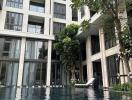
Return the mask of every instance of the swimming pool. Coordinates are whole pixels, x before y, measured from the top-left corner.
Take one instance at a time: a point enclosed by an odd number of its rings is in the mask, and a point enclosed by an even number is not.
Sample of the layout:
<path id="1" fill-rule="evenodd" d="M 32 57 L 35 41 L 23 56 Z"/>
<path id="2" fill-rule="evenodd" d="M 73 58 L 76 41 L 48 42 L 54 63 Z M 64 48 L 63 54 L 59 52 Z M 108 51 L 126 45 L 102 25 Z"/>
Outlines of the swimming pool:
<path id="1" fill-rule="evenodd" d="M 21 88 L 7 87 L 9 88 L 2 87 L 4 88 L 0 88 L 0 100 L 132 100 L 132 96 L 131 98 L 129 94 L 128 94 L 116 92 L 109 91 L 95 90 L 91 88 Z"/>

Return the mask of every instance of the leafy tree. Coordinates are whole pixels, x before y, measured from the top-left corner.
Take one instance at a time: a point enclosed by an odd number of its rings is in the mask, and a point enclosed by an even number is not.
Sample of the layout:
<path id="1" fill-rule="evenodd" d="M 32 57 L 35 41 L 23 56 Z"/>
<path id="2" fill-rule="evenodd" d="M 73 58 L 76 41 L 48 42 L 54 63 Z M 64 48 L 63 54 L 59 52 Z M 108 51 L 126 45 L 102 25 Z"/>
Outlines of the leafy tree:
<path id="1" fill-rule="evenodd" d="M 72 74 L 72 80 L 75 81 L 75 68 L 78 60 L 79 60 L 80 44 L 80 43 L 76 36 L 78 31 L 79 26 L 74 24 L 70 24 L 72 25 L 69 25 L 62 31 L 56 34 L 56 39 L 53 45 L 53 46 L 56 51 L 59 56 L 60 54 L 60 59 L 63 65 L 66 66 L 66 70 L 71 72 Z"/>
<path id="2" fill-rule="evenodd" d="M 105 15 L 109 15 L 109 17 L 113 20 L 115 28 L 116 28 L 117 35 L 117 39 L 119 40 L 120 53 L 119 54 L 120 59 L 124 62 L 124 66 L 129 70 L 127 71 L 130 71 L 129 60 L 131 56 L 132 58 L 132 38 L 128 25 L 128 23 L 125 23 L 125 25 L 123 25 L 122 21 L 126 21 L 126 19 L 123 15 L 122 17 L 124 11 L 126 11 L 126 7 L 129 11 L 130 10 L 132 9 L 131 3 L 132 5 L 132 0 L 71 0 L 73 4 L 71 6 L 74 8 L 81 8 L 79 7 L 86 5 L 84 6 L 88 6 L 91 10 L 97 11 L 95 12 L 100 12 Z M 130 26 L 130 21 L 128 21 L 129 23 Z M 105 26 L 107 26 L 106 23 Z"/>

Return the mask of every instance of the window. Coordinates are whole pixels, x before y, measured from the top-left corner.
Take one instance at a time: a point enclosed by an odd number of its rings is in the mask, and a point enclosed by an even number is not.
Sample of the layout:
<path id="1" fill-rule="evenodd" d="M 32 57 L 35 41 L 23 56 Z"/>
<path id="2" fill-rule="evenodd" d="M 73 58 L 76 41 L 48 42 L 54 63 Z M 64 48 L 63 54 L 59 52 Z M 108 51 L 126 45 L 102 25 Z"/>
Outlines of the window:
<path id="1" fill-rule="evenodd" d="M 65 28 L 65 24 L 63 23 L 54 22 L 53 25 L 53 33 L 55 34 L 60 32 Z"/>
<path id="2" fill-rule="evenodd" d="M 18 68 L 19 63 L 20 53 L 21 40 L 18 38 L 5 37 L 1 36 L 0 39 L 0 85 L 9 86 L 16 86 L 17 82 L 18 70 L 19 66 Z"/>
<path id="3" fill-rule="evenodd" d="M 108 21 L 106 21 L 104 27 L 103 25 L 104 34 L 105 32 L 104 36 L 105 44 L 105 49 L 108 49 L 113 47 L 116 46 L 116 39 L 115 30 L 115 26 L 113 20 L 111 20 L 110 17 Z M 108 22 L 109 21 L 109 24 Z"/>
<path id="4" fill-rule="evenodd" d="M 118 80 L 117 75 L 119 72 L 119 61 L 115 60 L 117 59 L 117 55 L 116 54 L 111 56 L 110 56 L 106 58 L 107 62 L 108 76 L 110 86 L 114 84 L 119 84 L 119 78 Z"/>
<path id="5" fill-rule="evenodd" d="M 57 18 L 66 19 L 66 6 L 64 4 L 54 3 L 54 17 Z"/>
<path id="6" fill-rule="evenodd" d="M 22 8 L 23 4 L 23 0 L 7 0 L 7 6 L 17 8 Z"/>
<path id="7" fill-rule="evenodd" d="M 39 34 L 43 34 L 44 30 L 43 29 L 44 25 L 39 23 L 37 23 L 29 22 L 28 27 L 28 32 Z"/>
<path id="8" fill-rule="evenodd" d="M 84 6 L 82 6 L 81 9 L 81 18 L 83 18 L 85 14 Z"/>
<path id="9" fill-rule="evenodd" d="M 36 41 L 30 40 L 29 39 L 26 43 L 25 59 L 36 59 L 37 60 L 42 59 L 40 60 L 44 59 L 43 60 L 45 59 L 46 61 L 47 57 L 47 50 L 48 46 L 47 48 L 47 42 L 43 41 L 39 41 L 35 40 Z"/>
<path id="10" fill-rule="evenodd" d="M 114 31 L 114 30 L 113 28 L 113 32 L 109 33 L 108 31 L 104 34 L 105 38 L 105 48 L 108 49 L 113 47 L 116 46 L 116 37 Z"/>
<path id="11" fill-rule="evenodd" d="M 19 13 L 9 12 L 7 12 L 6 17 L 5 25 L 5 29 L 13 30 L 20 31 L 22 30 L 22 27 L 23 15 Z"/>
<path id="12" fill-rule="evenodd" d="M 72 21 L 78 21 L 78 10 L 76 9 L 72 9 Z"/>
<path id="13" fill-rule="evenodd" d="M 44 8 L 45 4 L 46 3 L 40 3 L 34 2 L 30 2 L 30 10 L 33 11 L 37 12 L 44 13 L 45 9 L 45 6 Z"/>
<path id="14" fill-rule="evenodd" d="M 1 37 L 0 40 L 0 47 L 1 45 L 0 54 L 0 58 L 16 58 L 14 59 L 19 58 L 20 50 L 21 41 L 19 39 L 15 39 L 8 37 L 5 38 Z"/>
<path id="15" fill-rule="evenodd" d="M 92 55 L 93 55 L 100 52 L 100 47 L 99 40 L 99 36 L 93 35 L 91 37 L 91 45 L 92 49 L 91 47 L 92 51 Z"/>

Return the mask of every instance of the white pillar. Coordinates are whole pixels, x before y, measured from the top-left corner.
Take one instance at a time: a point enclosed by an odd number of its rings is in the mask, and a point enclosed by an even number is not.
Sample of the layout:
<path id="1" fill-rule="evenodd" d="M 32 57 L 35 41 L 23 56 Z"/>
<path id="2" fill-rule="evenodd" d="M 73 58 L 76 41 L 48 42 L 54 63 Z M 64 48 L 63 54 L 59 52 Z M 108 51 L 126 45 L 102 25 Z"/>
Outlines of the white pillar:
<path id="1" fill-rule="evenodd" d="M 51 25 L 50 20 L 50 18 L 46 17 L 44 19 L 44 33 L 45 35 L 49 35 L 49 29 L 50 31 L 49 27 L 50 29 L 50 23 Z M 45 13 L 46 15 L 50 15 L 51 13 L 51 6 L 52 0 L 45 0 Z"/>
<path id="2" fill-rule="evenodd" d="M 46 78 L 47 76 L 46 80 L 47 78 L 46 82 L 46 86 L 50 86 L 51 72 L 51 61 L 52 47 L 52 41 L 50 39 L 48 42 L 48 53 L 47 66 L 47 74 Z"/>
<path id="3" fill-rule="evenodd" d="M 103 86 L 104 88 L 108 88 L 109 87 L 108 76 L 107 65 L 106 61 L 105 48 L 104 34 L 102 27 L 100 30 L 99 28 L 99 33 L 100 45 L 101 59 L 102 73 L 103 82 Z"/>
<path id="4" fill-rule="evenodd" d="M 50 14 L 51 9 L 52 5 L 51 7 L 51 1 L 53 0 L 45 0 L 45 12 L 46 14 Z"/>
<path id="5" fill-rule="evenodd" d="M 23 17 L 23 23 L 22 28 L 22 32 L 27 32 L 28 26 L 28 14 L 24 14 Z"/>
<path id="6" fill-rule="evenodd" d="M 86 42 L 86 55 L 87 69 L 87 76 L 88 80 L 92 78 L 93 78 L 93 65 L 91 59 L 91 54 L 92 56 L 91 52 L 92 54 L 91 49 L 91 36 L 88 36 Z"/>
<path id="7" fill-rule="evenodd" d="M 2 10 L 0 14 L 1 18 L 0 19 L 1 25 L 0 26 L 0 30 L 4 30 L 5 23 L 6 17 L 6 11 L 4 10 Z"/>
<path id="8" fill-rule="evenodd" d="M 21 45 L 20 57 L 19 62 L 19 66 L 18 75 L 17 86 L 22 86 L 23 72 L 23 67 L 24 69 L 23 65 L 24 67 L 24 61 L 25 49 L 26 39 L 24 38 L 22 38 Z"/>
<path id="9" fill-rule="evenodd" d="M 23 0 L 23 11 L 24 9 L 23 19 L 22 32 L 27 32 L 28 24 L 28 16 L 29 8 L 30 0 Z"/>
<path id="10" fill-rule="evenodd" d="M 66 19 L 67 23 L 65 24 L 69 25 L 67 24 L 71 24 L 72 20 L 72 10 L 71 5 L 70 7 L 71 1 L 70 0 L 66 0 Z"/>
<path id="11" fill-rule="evenodd" d="M 132 58 L 130 58 L 129 63 L 131 72 L 132 74 Z"/>
<path id="12" fill-rule="evenodd" d="M 46 18 L 45 16 L 44 27 L 44 33 L 45 35 L 49 35 L 49 28 L 50 24 L 49 26 L 50 22 L 49 24 L 49 18 Z"/>
<path id="13" fill-rule="evenodd" d="M 49 33 L 50 21 L 49 23 L 50 19 L 46 17 L 45 16 L 44 25 L 44 33 L 45 35 L 49 35 Z M 51 4 L 51 0 L 45 0 L 45 14 L 49 15 L 50 14 Z"/>

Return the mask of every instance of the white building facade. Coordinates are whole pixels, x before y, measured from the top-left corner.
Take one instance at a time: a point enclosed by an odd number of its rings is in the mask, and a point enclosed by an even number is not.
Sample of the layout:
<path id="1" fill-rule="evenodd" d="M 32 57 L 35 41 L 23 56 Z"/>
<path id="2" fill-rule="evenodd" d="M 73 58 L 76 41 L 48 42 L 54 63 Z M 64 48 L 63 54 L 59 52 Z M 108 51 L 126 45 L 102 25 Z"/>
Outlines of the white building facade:
<path id="1" fill-rule="evenodd" d="M 1 3 L 0 18 L 0 59 L 0 84 L 7 86 L 32 86 L 37 85 L 46 86 L 64 84 L 63 82 L 65 81 L 63 73 L 65 73 L 61 66 L 59 62 L 59 58 L 55 55 L 55 51 L 53 49 L 52 44 L 55 39 L 54 34 L 61 31 L 65 26 L 72 23 L 79 24 L 85 19 L 87 20 L 91 19 L 91 23 L 99 23 L 98 21 L 101 15 L 90 11 L 87 7 L 83 7 L 79 10 L 75 10 L 71 9 L 70 4 L 71 4 L 70 0 L 13 0 L 15 1 L 9 0 L 1 0 L 0 5 Z M 88 32 L 84 33 L 79 33 L 78 36 L 82 39 L 82 43 L 84 47 L 82 51 L 82 61 L 79 72 L 79 76 L 80 80 L 84 81 L 84 82 L 93 77 L 97 77 L 99 84 L 103 84 L 103 87 L 109 87 L 109 85 L 117 82 L 115 74 L 120 73 L 118 69 L 115 68 L 116 64 L 111 65 L 109 59 L 114 59 L 116 55 L 119 51 L 118 49 L 118 45 L 115 45 L 114 41 L 111 40 L 112 44 L 105 44 L 107 41 L 104 36 L 102 27 L 97 26 L 93 26 L 93 29 L 91 29 L 90 34 Z M 114 74 L 108 74 L 109 70 L 115 70 Z M 112 66 L 116 69 L 111 69 L 107 66 Z M 112 58 L 108 58 L 113 55 L 115 56 Z M 106 45 L 109 47 L 106 50 Z"/>
<path id="2" fill-rule="evenodd" d="M 72 18 L 72 10 L 70 6 L 71 3 L 70 0 L 13 0 L 15 1 L 9 0 L 1 0 L 0 2 L 1 6 L 0 15 L 0 23 L 1 21 L 0 28 L 0 48 L 1 46 L 0 53 L 0 83 L 1 85 L 10 86 L 23 86 L 44 85 L 49 86 L 52 84 L 60 84 L 60 78 L 61 76 L 61 81 L 62 83 L 61 67 L 57 67 L 60 66 L 59 62 L 55 56 L 52 60 L 51 54 L 52 56 L 52 43 L 54 39 L 55 39 L 54 34 L 60 31 L 67 25 L 74 22 L 78 24 L 79 17 L 77 18 L 73 16 Z M 79 16 L 80 12 L 78 11 L 74 13 L 78 15 L 76 16 Z M 73 17 L 73 22 L 72 20 Z"/>

